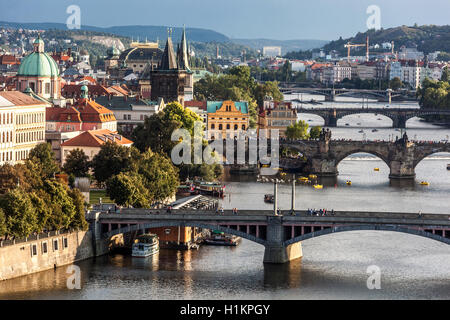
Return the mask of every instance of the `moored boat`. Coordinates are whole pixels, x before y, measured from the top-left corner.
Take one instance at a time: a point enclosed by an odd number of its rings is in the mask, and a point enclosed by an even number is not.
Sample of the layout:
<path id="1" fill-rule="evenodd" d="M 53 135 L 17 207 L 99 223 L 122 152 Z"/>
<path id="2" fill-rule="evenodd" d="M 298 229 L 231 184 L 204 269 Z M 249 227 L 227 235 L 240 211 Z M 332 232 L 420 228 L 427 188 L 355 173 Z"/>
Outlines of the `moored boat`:
<path id="1" fill-rule="evenodd" d="M 272 194 L 265 194 L 264 198 L 264 202 L 271 203 L 275 202 L 274 201 L 274 195 Z"/>
<path id="2" fill-rule="evenodd" d="M 231 246 L 237 246 L 239 243 L 241 239 L 240 237 L 232 235 L 227 235 L 223 232 L 222 231 L 214 230 L 211 235 L 211 236 L 204 239 L 203 242 L 204 244 L 209 245 Z"/>
<path id="3" fill-rule="evenodd" d="M 143 234 L 138 237 L 135 241 L 132 246 L 132 256 L 135 257 L 145 257 L 153 255 L 159 252 L 159 239 L 157 235 L 155 234 Z"/>
<path id="4" fill-rule="evenodd" d="M 318 184 L 314 184 L 316 185 L 313 185 L 314 189 L 323 189 L 323 185 Z"/>

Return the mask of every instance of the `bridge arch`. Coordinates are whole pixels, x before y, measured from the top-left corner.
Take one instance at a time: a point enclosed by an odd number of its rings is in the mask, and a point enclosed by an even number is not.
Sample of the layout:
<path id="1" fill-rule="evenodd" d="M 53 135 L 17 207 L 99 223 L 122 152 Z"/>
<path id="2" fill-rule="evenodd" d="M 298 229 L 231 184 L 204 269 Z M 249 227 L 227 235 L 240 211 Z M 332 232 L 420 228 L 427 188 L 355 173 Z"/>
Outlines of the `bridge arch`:
<path id="1" fill-rule="evenodd" d="M 343 126 L 342 122 L 345 122 L 344 118 L 350 116 L 352 116 L 364 114 L 371 114 L 379 116 L 381 116 L 384 118 L 388 118 L 392 121 L 388 127 L 392 127 L 394 124 L 395 120 L 397 116 L 392 114 L 378 111 L 377 110 L 371 111 L 366 112 L 362 110 L 358 110 L 358 111 L 355 110 L 354 112 L 350 111 L 351 112 L 338 113 L 336 117 L 338 126 Z"/>
<path id="2" fill-rule="evenodd" d="M 119 228 L 110 231 L 102 234 L 102 238 L 110 238 L 118 234 L 127 233 L 140 230 L 161 227 L 196 227 L 213 230 L 218 230 L 228 234 L 238 236 L 257 243 L 262 245 L 266 245 L 266 240 L 236 229 L 225 227 L 220 225 L 206 224 L 194 222 L 174 221 L 162 222 L 164 221 L 155 222 L 143 224 L 137 224 Z"/>
<path id="3" fill-rule="evenodd" d="M 336 167 L 345 159 L 350 156 L 354 154 L 360 153 L 364 153 L 372 155 L 377 157 L 380 159 L 389 167 L 389 160 L 382 154 L 374 150 L 366 150 L 362 148 L 358 148 L 340 154 L 336 156 Z"/>
<path id="4" fill-rule="evenodd" d="M 388 225 L 354 225 L 352 226 L 337 226 L 301 235 L 291 239 L 285 241 L 284 244 L 286 246 L 302 241 L 313 238 L 333 233 L 352 231 L 359 231 L 363 230 L 372 231 L 389 231 L 410 234 L 427 238 L 435 240 L 446 244 L 450 244 L 450 230 L 446 231 L 449 233 L 449 237 L 442 236 L 421 230 L 403 227 L 400 227 Z"/>
<path id="5" fill-rule="evenodd" d="M 306 111 L 306 112 L 303 111 L 298 113 L 298 115 L 302 118 L 299 120 L 302 120 L 309 124 L 308 118 L 307 120 L 308 116 L 313 116 L 321 119 L 323 122 L 322 126 L 326 126 L 326 121 L 328 116 L 318 112 L 314 112 L 312 109 L 311 112 Z M 313 118 L 312 120 L 314 120 Z"/>
<path id="6" fill-rule="evenodd" d="M 450 144 L 449 144 L 445 147 L 441 148 L 437 150 L 436 149 L 429 152 L 424 153 L 419 157 L 416 158 L 413 165 L 414 169 L 416 168 L 418 164 L 422 162 L 423 160 L 432 155 L 441 154 L 445 154 L 449 156 L 450 156 Z"/>

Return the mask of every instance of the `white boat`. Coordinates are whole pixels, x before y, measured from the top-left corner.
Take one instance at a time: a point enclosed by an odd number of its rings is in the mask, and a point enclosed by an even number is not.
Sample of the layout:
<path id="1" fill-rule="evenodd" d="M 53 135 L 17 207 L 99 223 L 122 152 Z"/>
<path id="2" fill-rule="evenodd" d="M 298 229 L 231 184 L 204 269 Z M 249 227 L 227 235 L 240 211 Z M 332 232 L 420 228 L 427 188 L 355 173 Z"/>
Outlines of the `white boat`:
<path id="1" fill-rule="evenodd" d="M 146 257 L 150 256 L 159 252 L 159 240 L 157 235 L 153 234 L 145 234 L 140 236 L 135 240 L 135 242 L 132 246 L 132 257 Z"/>

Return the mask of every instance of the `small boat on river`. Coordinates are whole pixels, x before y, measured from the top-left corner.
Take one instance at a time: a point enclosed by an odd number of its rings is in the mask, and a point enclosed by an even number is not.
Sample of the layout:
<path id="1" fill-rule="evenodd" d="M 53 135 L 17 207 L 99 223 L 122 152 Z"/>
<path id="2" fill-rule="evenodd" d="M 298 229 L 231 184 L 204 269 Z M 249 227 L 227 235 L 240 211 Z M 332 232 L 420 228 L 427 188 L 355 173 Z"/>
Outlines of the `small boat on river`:
<path id="1" fill-rule="evenodd" d="M 237 246 L 241 240 L 241 238 L 237 236 L 231 235 L 227 235 L 223 232 L 222 231 L 214 230 L 211 235 L 211 236 L 204 239 L 203 242 L 204 244 L 209 245 L 230 246 Z"/>
<path id="2" fill-rule="evenodd" d="M 159 250 L 159 239 L 157 235 L 155 234 L 145 234 L 138 236 L 138 237 L 135 241 L 132 246 L 132 257 L 147 257 L 155 254 L 160 251 Z"/>
<path id="3" fill-rule="evenodd" d="M 269 203 L 274 203 L 274 195 L 272 194 L 265 194 L 264 197 L 264 202 Z"/>

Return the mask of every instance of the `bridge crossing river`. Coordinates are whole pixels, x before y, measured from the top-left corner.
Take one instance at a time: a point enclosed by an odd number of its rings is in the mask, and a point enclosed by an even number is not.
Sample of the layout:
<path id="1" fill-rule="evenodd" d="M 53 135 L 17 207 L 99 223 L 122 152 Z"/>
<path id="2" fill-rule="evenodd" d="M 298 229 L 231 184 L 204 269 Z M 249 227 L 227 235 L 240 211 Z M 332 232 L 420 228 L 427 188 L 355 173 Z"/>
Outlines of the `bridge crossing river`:
<path id="1" fill-rule="evenodd" d="M 186 210 L 179 209 L 170 211 L 163 209 L 158 210 L 138 209 L 123 209 L 119 212 L 92 212 L 87 216 L 95 233 L 96 242 L 103 244 L 118 234 L 125 234 L 141 230 L 145 231 L 150 228 L 179 226 L 218 230 L 247 239 L 265 246 L 264 263 L 284 263 L 302 256 L 301 241 L 311 238 L 333 233 L 356 230 L 377 230 L 403 232 L 429 238 L 450 244 L 450 214 L 425 214 L 386 212 L 341 211 L 320 215 L 310 215 L 307 211 L 291 210 L 280 211 L 276 214 L 269 210 L 244 210 L 234 213 L 230 210 L 220 211 Z"/>

